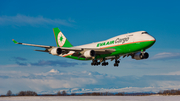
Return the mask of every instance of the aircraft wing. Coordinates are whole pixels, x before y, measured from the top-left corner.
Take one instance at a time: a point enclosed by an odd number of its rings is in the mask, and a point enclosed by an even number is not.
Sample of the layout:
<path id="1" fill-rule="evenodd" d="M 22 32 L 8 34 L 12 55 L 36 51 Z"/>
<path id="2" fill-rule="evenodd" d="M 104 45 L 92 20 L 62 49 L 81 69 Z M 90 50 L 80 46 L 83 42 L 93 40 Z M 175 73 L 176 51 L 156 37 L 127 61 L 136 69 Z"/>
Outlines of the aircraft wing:
<path id="1" fill-rule="evenodd" d="M 62 49 L 62 53 L 65 54 L 69 53 L 70 51 L 74 51 L 76 52 L 72 55 L 76 56 L 74 55 L 78 55 L 78 53 L 82 53 L 87 50 L 93 50 L 97 53 L 95 54 L 107 54 L 111 53 L 115 51 L 115 49 L 105 49 L 91 48 L 82 48 L 68 47 L 58 47 Z M 16 44 L 26 45 L 31 46 L 43 48 L 47 49 L 45 50 L 36 50 L 34 51 L 45 52 L 49 52 L 54 48 L 57 46 L 52 46 L 38 45 L 33 44 L 21 43 L 18 42 L 13 39 L 12 41 Z"/>
<path id="2" fill-rule="evenodd" d="M 52 48 L 54 46 L 50 46 L 40 45 L 30 44 L 24 43 L 20 43 L 16 41 L 13 39 L 11 40 L 16 44 L 26 45 L 31 46 L 44 48 Z"/>

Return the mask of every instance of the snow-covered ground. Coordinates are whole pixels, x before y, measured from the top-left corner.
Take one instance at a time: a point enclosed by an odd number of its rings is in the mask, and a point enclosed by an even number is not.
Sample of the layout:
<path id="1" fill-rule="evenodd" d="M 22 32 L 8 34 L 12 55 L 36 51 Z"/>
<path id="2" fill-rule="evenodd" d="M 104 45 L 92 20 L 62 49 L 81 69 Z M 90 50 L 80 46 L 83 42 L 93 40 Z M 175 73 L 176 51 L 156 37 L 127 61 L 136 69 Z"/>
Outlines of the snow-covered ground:
<path id="1" fill-rule="evenodd" d="M 56 96 L 52 97 L 0 97 L 0 101 L 178 101 L 180 100 L 180 96 Z"/>

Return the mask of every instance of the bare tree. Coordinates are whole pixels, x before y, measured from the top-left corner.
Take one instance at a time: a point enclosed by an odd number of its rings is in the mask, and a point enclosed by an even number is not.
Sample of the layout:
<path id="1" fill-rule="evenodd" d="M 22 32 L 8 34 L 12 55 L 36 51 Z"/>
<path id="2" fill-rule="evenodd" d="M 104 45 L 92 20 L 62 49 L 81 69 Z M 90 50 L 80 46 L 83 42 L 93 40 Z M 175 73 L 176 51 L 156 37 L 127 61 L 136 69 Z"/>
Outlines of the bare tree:
<path id="1" fill-rule="evenodd" d="M 62 95 L 60 91 L 58 91 L 57 94 L 59 96 L 61 96 Z"/>
<path id="2" fill-rule="evenodd" d="M 66 91 L 62 91 L 62 95 L 65 96 L 66 96 Z"/>
<path id="3" fill-rule="evenodd" d="M 6 95 L 9 96 L 13 95 L 12 94 L 11 90 L 9 90 Z"/>

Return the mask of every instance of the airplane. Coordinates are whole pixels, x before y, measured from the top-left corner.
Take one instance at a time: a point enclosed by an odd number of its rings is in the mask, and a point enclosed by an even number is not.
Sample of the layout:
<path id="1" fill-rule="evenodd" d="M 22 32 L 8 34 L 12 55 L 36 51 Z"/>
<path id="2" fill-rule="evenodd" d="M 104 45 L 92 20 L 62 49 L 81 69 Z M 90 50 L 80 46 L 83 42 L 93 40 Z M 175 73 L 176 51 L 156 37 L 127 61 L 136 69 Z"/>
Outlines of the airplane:
<path id="1" fill-rule="evenodd" d="M 18 42 L 13 39 L 11 40 L 16 44 L 18 44 L 31 46 L 45 48 L 44 50 L 36 50 L 34 51 L 46 52 L 53 55 L 63 57 L 79 60 L 92 60 L 91 66 L 97 66 L 101 64 L 103 66 L 109 65 L 107 64 L 109 63 L 105 61 L 107 60 L 111 60 L 111 61 L 115 60 L 114 66 L 119 66 L 121 55 L 123 58 L 126 57 L 131 56 L 132 59 L 139 60 L 147 59 L 149 56 L 150 55 L 146 52 L 145 51 L 153 45 L 156 41 L 156 39 L 150 35 L 145 31 L 138 31 L 136 32 L 119 35 L 112 38 L 106 40 L 78 46 L 73 46 L 67 39 L 64 35 L 59 29 L 60 28 L 53 28 L 53 30 L 57 46 L 53 46 L 37 45 L 33 44 L 21 43 Z"/>

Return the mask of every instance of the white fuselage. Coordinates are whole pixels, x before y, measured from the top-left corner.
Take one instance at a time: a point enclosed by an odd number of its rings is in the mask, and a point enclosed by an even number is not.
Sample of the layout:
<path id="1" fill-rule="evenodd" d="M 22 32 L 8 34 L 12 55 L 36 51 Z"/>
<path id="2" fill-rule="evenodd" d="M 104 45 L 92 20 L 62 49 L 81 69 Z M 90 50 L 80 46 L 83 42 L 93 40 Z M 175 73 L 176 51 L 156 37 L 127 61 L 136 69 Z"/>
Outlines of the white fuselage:
<path id="1" fill-rule="evenodd" d="M 98 49 L 102 49 L 112 47 L 121 45 L 126 44 L 141 42 L 153 40 L 154 40 L 156 39 L 147 33 L 145 34 L 141 34 L 146 31 L 138 31 L 136 32 L 130 33 L 119 35 L 109 39 L 102 41 L 92 43 L 78 46 L 73 47 L 76 48 L 87 48 Z M 72 54 L 76 51 L 71 51 L 67 54 L 61 55 L 59 56 L 63 56 L 63 57 L 68 55 L 71 54 Z M 109 41 L 109 43 L 111 42 L 114 41 L 114 44 L 107 44 Z M 102 44 L 105 43 L 105 45 Z"/>
<path id="2" fill-rule="evenodd" d="M 138 42 L 151 40 L 155 40 L 155 38 L 148 34 L 143 34 L 141 33 L 146 31 L 139 31 L 137 32 L 129 33 L 121 35 L 116 36 L 112 38 L 105 40 L 106 41 L 101 41 L 93 43 L 83 45 L 77 46 L 74 47 L 79 48 L 83 48 L 81 47 L 86 48 L 102 48 L 100 49 L 113 46 L 115 46 L 129 43 Z M 113 40 L 117 41 L 112 45 L 113 44 L 107 45 L 105 45 L 97 47 L 97 44 L 100 43 L 109 42 Z M 128 39 L 128 40 L 125 39 L 129 38 Z"/>

